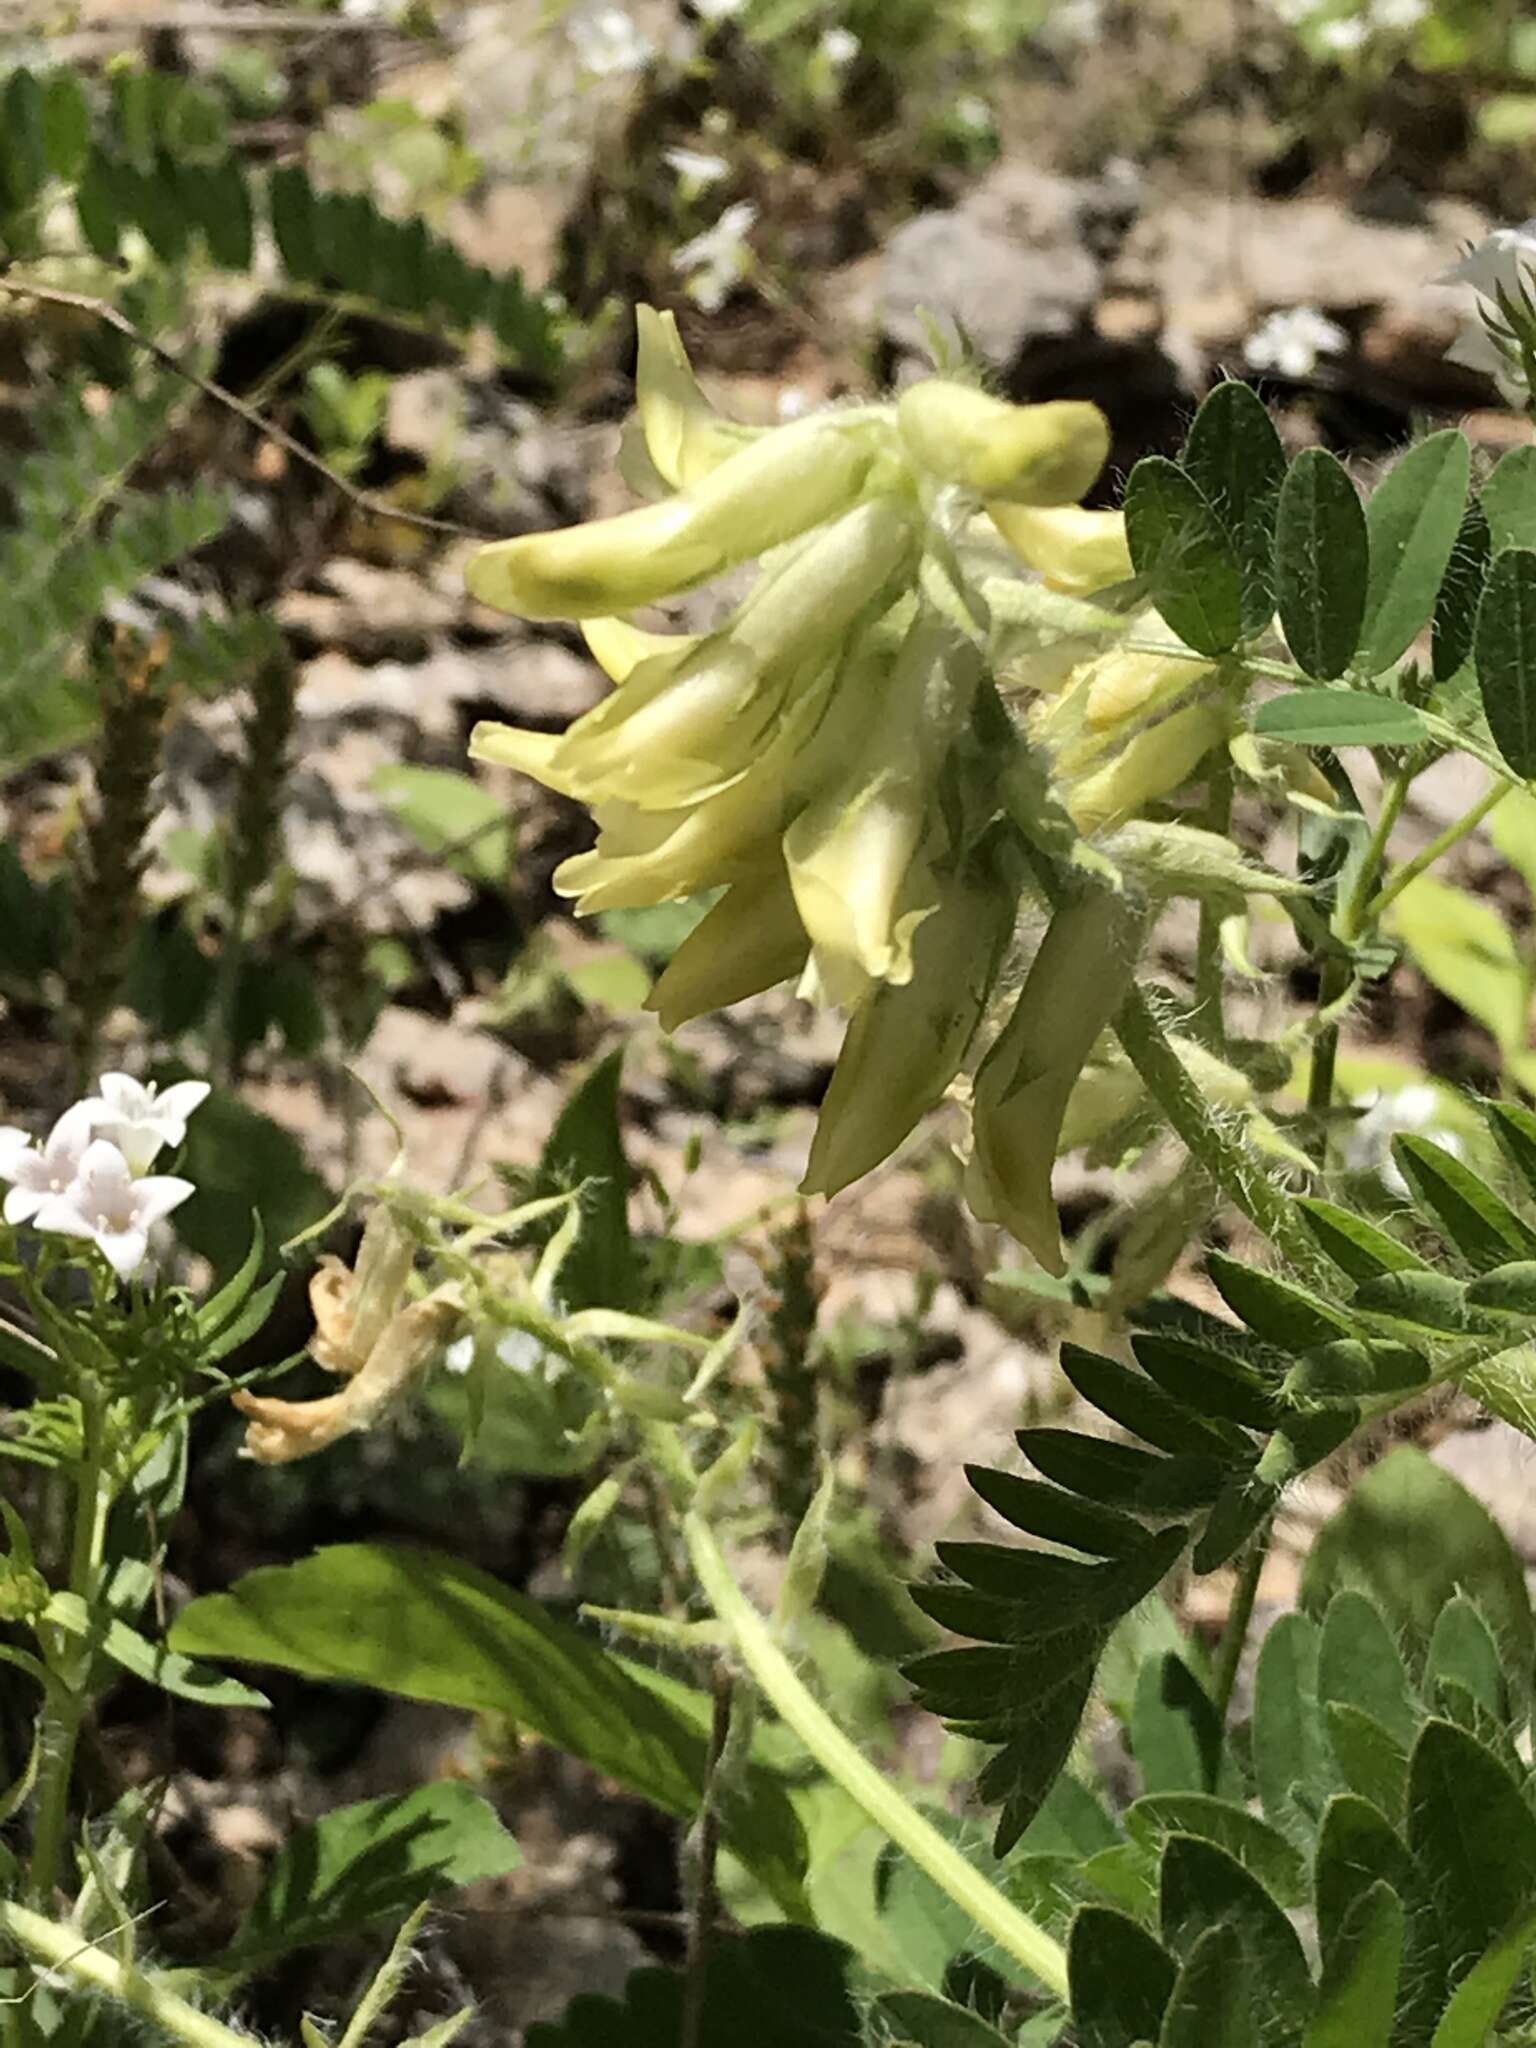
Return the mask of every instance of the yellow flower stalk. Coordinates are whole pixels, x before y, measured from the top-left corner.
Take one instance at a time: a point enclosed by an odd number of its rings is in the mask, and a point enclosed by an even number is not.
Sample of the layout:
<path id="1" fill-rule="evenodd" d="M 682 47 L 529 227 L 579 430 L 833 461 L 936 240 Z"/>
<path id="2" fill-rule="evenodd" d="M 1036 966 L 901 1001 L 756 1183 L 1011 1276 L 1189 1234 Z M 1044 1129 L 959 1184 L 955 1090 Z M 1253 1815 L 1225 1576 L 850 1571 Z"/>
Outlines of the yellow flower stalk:
<path id="1" fill-rule="evenodd" d="M 888 423 L 872 410 L 798 420 L 746 446 L 681 493 L 663 501 L 565 530 L 527 535 L 486 547 L 468 564 L 467 581 L 472 596 L 496 608 L 532 618 L 578 619 L 622 612 L 689 589 L 806 531 L 850 508 L 895 460 L 895 438 Z"/>
<path id="2" fill-rule="evenodd" d="M 992 497 L 984 507 L 999 532 L 1026 565 L 1039 573 L 1050 587 L 1072 596 L 1089 596 L 1130 579 L 1134 573 L 1122 512 L 1089 510 L 1077 505 L 1042 507 L 1012 503 Z"/>
<path id="3" fill-rule="evenodd" d="M 674 315 L 644 305 L 637 307 L 636 407 L 648 454 L 659 476 L 674 488 L 689 488 L 768 430 L 735 423 L 713 407 L 697 381 L 682 344 Z"/>
<path id="4" fill-rule="evenodd" d="M 810 948 L 781 859 L 765 873 L 749 875 L 732 884 L 683 943 L 653 987 L 645 1005 L 669 1032 L 709 1011 L 726 1008 L 800 973 Z"/>
<path id="5" fill-rule="evenodd" d="M 887 1159 L 943 1097 L 960 1069 L 981 1020 L 1012 927 L 1018 894 L 1017 876 L 1008 872 L 1003 847 L 983 845 L 961 871 L 938 882 L 935 908 L 915 935 L 913 973 L 906 984 L 874 986 L 855 1011 L 820 1113 L 801 1192 L 834 1194 Z"/>
<path id="6" fill-rule="evenodd" d="M 1074 504 L 1096 480 L 1109 454 L 1109 426 L 1098 407 L 1075 400 L 1016 406 L 945 378 L 928 378 L 909 386 L 897 403 L 897 421 L 903 440 L 919 468 L 988 497 L 1037 506 Z"/>
<path id="7" fill-rule="evenodd" d="M 1064 1271 L 1059 1224 L 1050 1184 L 1064 1116 L 1073 1090 L 1096 1041 L 1121 1004 L 1133 973 L 1145 921 L 1144 910 L 1106 889 L 1093 889 L 1054 913 L 1013 1012 L 977 1073 L 972 1108 L 973 1149 L 966 1180 L 967 1200 L 980 1218 L 1001 1223 L 1053 1274 Z"/>

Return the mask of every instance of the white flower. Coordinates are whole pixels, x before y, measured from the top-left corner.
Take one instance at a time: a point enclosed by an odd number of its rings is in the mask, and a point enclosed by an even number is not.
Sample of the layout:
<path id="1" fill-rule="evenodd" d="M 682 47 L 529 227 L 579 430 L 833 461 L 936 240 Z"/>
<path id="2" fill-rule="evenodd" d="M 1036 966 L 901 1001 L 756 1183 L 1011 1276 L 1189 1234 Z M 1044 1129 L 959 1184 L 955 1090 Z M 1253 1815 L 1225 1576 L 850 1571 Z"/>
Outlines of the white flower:
<path id="1" fill-rule="evenodd" d="M 681 147 L 667 149 L 662 152 L 663 160 L 686 185 L 701 191 L 728 175 L 730 168 L 728 161 L 722 157 Z"/>
<path id="2" fill-rule="evenodd" d="M 144 1174 L 162 1149 L 178 1147 L 185 1140 L 187 1120 L 210 1094 L 209 1084 L 199 1081 L 177 1082 L 161 1092 L 154 1083 L 144 1085 L 126 1074 L 114 1072 L 101 1076 L 98 1093 L 78 1106 L 89 1113 L 94 1130 L 121 1150 L 134 1174 Z"/>
<path id="3" fill-rule="evenodd" d="M 1348 344 L 1348 334 L 1314 307 L 1304 306 L 1273 312 L 1244 344 L 1244 358 L 1251 368 L 1274 371 L 1298 382 L 1312 373 L 1320 356 L 1340 353 Z"/>
<path id="4" fill-rule="evenodd" d="M 600 6 L 574 13 L 566 23 L 567 33 L 582 66 L 595 76 L 617 75 L 642 69 L 652 53 L 652 43 L 622 7 Z"/>
<path id="5" fill-rule="evenodd" d="M 977 94 L 962 94 L 955 102 L 952 116 L 958 125 L 969 132 L 977 134 L 989 134 L 994 128 L 995 124 L 992 110 L 987 101 Z"/>
<path id="6" fill-rule="evenodd" d="M 859 37 L 844 26 L 832 26 L 823 32 L 818 45 L 819 52 L 833 67 L 840 68 L 852 62 L 859 53 L 861 46 Z"/>
<path id="7" fill-rule="evenodd" d="M 123 1153 L 112 1142 L 98 1137 L 86 1147 L 77 1172 L 66 1191 L 48 1194 L 36 1212 L 33 1225 L 41 1231 L 88 1239 L 96 1245 L 121 1279 L 128 1280 L 140 1269 L 148 1253 L 150 1230 L 196 1191 L 190 1181 L 174 1176 L 150 1176 L 135 1178 Z"/>
<path id="8" fill-rule="evenodd" d="M 1393 1093 L 1374 1091 L 1355 1100 L 1365 1113 L 1351 1127 L 1346 1148 L 1346 1165 L 1354 1171 L 1375 1171 L 1393 1194 L 1406 1198 L 1410 1190 L 1391 1153 L 1391 1140 L 1399 1133 L 1422 1133 L 1459 1158 L 1463 1149 L 1457 1134 L 1438 1125 L 1437 1120 L 1443 1113 L 1443 1104 L 1436 1088 L 1427 1084 L 1412 1084 Z"/>
<path id="9" fill-rule="evenodd" d="M 1365 44 L 1372 24 L 1362 15 L 1324 22 L 1318 29 L 1318 42 L 1323 50 L 1332 55 L 1352 54 Z"/>
<path id="10" fill-rule="evenodd" d="M 1492 376 L 1508 404 L 1521 409 L 1532 402 L 1519 343 L 1523 340 L 1536 348 L 1536 219 L 1517 227 L 1496 229 L 1439 278 L 1440 283 L 1469 285 L 1481 302 L 1477 316 L 1466 325 L 1446 355 L 1448 360 Z"/>
<path id="11" fill-rule="evenodd" d="M 757 208 L 748 202 L 738 202 L 726 208 L 712 227 L 682 246 L 672 255 L 672 268 L 689 276 L 689 293 L 706 313 L 718 312 L 737 284 L 747 275 L 753 256 L 744 236 L 757 219 Z"/>
<path id="12" fill-rule="evenodd" d="M 8 1127 L 3 1134 L 4 1145 L 0 1165 L 0 1176 L 12 1183 L 3 1206 L 4 1221 L 14 1226 L 33 1220 L 48 1201 L 65 1193 L 74 1182 L 91 1141 L 92 1120 L 88 1104 L 78 1102 L 58 1119 L 45 1142 L 39 1147 L 27 1142 L 25 1134 Z"/>
<path id="13" fill-rule="evenodd" d="M 550 1356 L 541 1342 L 529 1332 L 511 1329 L 500 1339 L 496 1354 L 499 1362 L 514 1372 L 525 1375 L 531 1374 L 546 1362 L 549 1368 L 547 1376 L 552 1382 L 564 1372 L 564 1362 Z M 474 1335 L 466 1334 L 449 1345 L 443 1355 L 442 1363 L 450 1373 L 467 1374 L 474 1362 L 478 1342 Z"/>
<path id="14" fill-rule="evenodd" d="M 744 0 L 693 0 L 695 13 L 703 22 L 713 24 L 728 20 L 740 12 Z"/>
<path id="15" fill-rule="evenodd" d="M 1103 0 L 1058 0 L 1058 4 L 1052 8 L 1043 26 L 1042 33 L 1048 41 L 1058 44 L 1082 44 L 1097 38 L 1103 27 Z"/>

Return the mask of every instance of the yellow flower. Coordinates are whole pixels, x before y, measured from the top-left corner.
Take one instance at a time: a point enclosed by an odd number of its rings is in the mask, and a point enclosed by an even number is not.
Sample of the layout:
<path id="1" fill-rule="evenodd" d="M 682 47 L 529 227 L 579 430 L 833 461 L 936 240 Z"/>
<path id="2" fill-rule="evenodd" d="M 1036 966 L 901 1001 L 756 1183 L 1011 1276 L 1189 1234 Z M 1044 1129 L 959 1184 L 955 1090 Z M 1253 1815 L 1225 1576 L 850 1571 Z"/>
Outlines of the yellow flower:
<path id="1" fill-rule="evenodd" d="M 820 1112 L 802 1192 L 834 1194 L 885 1160 L 942 1098 L 960 1069 L 983 1014 L 1012 927 L 1018 894 L 1017 876 L 1009 872 L 1002 846 L 995 842 L 980 847 L 963 869 L 937 882 L 935 908 L 915 936 L 912 978 L 902 986 L 889 983 L 874 986 L 856 1009 Z"/>
<path id="2" fill-rule="evenodd" d="M 696 1016 L 732 1005 L 798 974 L 805 963 L 809 945 L 781 859 L 770 868 L 735 881 L 684 941 L 652 989 L 646 1004 L 669 1033 Z"/>
<path id="3" fill-rule="evenodd" d="M 817 416 L 782 427 L 743 448 L 674 497 L 576 527 L 494 543 L 473 556 L 466 573 L 470 594 L 491 606 L 528 617 L 579 619 L 625 611 L 691 588 L 848 510 L 894 458 L 895 442 L 889 424 L 872 410 Z"/>
<path id="4" fill-rule="evenodd" d="M 911 627 L 895 657 L 885 686 L 870 696 L 857 749 L 843 765 L 826 749 L 835 771 L 785 833 L 784 848 L 791 886 L 811 943 L 817 985 L 824 999 L 851 1008 L 875 981 L 905 982 L 912 976 L 912 938 L 931 907 L 931 899 L 912 900 L 905 881 L 926 829 L 935 774 L 979 679 L 979 660 L 969 643 L 943 621 L 929 615 Z"/>
<path id="5" fill-rule="evenodd" d="M 956 382 L 931 377 L 910 385 L 897 402 L 897 419 L 902 438 L 920 468 L 945 481 L 964 486 L 985 496 L 1039 507 L 1075 503 L 1093 484 L 1110 452 L 1109 424 L 1097 406 L 1075 400 L 1023 406 L 1010 404 Z"/>
<path id="6" fill-rule="evenodd" d="M 720 414 L 709 402 L 698 383 L 681 342 L 674 314 L 643 305 L 637 307 L 636 407 L 648 454 L 662 480 L 675 488 L 688 488 L 768 430 L 741 425 Z"/>
<path id="7" fill-rule="evenodd" d="M 1064 788 L 1063 801 L 1078 830 L 1091 834 L 1135 816 L 1147 804 L 1176 790 L 1194 771 L 1211 747 L 1226 737 L 1229 721 L 1226 707 L 1211 701 L 1185 706 L 1134 738 L 1105 766 Z"/>
<path id="8" fill-rule="evenodd" d="M 973 1096 L 973 1150 L 965 1184 L 969 1204 L 982 1220 L 1000 1222 L 1051 1272 L 1065 1269 L 1050 1179 L 1070 1095 L 1098 1037 L 1119 1008 L 1135 966 L 1146 913 L 1108 889 L 1093 889 L 1054 913 L 1013 1012 L 978 1071 Z"/>
<path id="9" fill-rule="evenodd" d="M 1047 508 L 1004 502 L 994 498 L 987 501 L 985 509 L 1002 535 L 1027 566 L 1036 570 L 1051 587 L 1074 596 L 1089 596 L 1131 578 L 1134 572 L 1128 545 L 1123 512 L 1088 510 L 1074 504 Z"/>

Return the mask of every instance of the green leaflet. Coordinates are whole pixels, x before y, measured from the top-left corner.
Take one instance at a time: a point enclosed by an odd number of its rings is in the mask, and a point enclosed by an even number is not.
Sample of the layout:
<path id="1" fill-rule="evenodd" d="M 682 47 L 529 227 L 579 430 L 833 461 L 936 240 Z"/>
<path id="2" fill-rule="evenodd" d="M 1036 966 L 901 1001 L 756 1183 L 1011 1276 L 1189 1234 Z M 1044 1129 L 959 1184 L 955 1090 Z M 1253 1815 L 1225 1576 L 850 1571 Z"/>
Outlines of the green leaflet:
<path id="1" fill-rule="evenodd" d="M 1207 496 L 1187 471 L 1165 457 L 1150 456 L 1135 464 L 1125 494 L 1126 532 L 1136 573 L 1146 579 L 1150 598 L 1175 634 L 1198 652 L 1215 657 L 1234 648 L 1243 630 L 1243 579 L 1234 545 Z"/>
<path id="2" fill-rule="evenodd" d="M 1489 729 L 1515 775 L 1525 780 L 1536 774 L 1536 550 L 1519 546 L 1495 554 L 1478 609 L 1473 650 L 1480 693 Z"/>
<path id="3" fill-rule="evenodd" d="M 1462 524 L 1471 464 L 1471 448 L 1465 436 L 1453 427 L 1431 435 L 1411 449 L 1374 490 L 1368 506 L 1369 574 L 1363 624 L 1362 669 L 1371 674 L 1382 672 L 1398 660 L 1429 621 Z"/>
<path id="4" fill-rule="evenodd" d="M 1415 709 L 1399 700 L 1355 690 L 1334 688 L 1293 690 L 1266 700 L 1255 709 L 1251 729 L 1257 734 L 1306 746 L 1412 746 L 1429 737 L 1429 729 Z"/>
<path id="5" fill-rule="evenodd" d="M 1202 403 L 1189 430 L 1179 459 L 1182 467 L 1216 513 L 1236 556 L 1241 582 L 1241 622 L 1244 635 L 1260 632 L 1268 625 L 1274 609 L 1273 544 L 1278 501 L 1286 466 L 1284 448 L 1265 404 L 1249 386 L 1233 378 L 1217 385 Z"/>
<path id="6" fill-rule="evenodd" d="M 1275 543 L 1275 582 L 1277 606 L 1288 645 L 1298 665 L 1310 675 L 1327 682 L 1341 675 L 1355 654 L 1364 623 L 1370 556 L 1366 519 L 1356 489 L 1338 460 L 1322 448 L 1307 448 L 1290 465 L 1279 499 Z"/>

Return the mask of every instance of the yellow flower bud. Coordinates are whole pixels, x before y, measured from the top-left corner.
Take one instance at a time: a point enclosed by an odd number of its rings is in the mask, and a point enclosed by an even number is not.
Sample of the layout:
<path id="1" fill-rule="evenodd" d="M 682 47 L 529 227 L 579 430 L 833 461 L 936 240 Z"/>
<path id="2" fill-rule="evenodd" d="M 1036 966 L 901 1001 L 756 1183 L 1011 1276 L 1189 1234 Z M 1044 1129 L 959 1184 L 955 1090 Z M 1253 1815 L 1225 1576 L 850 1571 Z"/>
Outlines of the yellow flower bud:
<path id="1" fill-rule="evenodd" d="M 564 736 L 516 728 L 498 721 L 479 721 L 472 730 L 468 748 L 469 757 L 492 765 L 511 767 L 563 795 L 574 795 L 574 790 L 555 766 L 555 756 Z"/>
<path id="2" fill-rule="evenodd" d="M 840 514 L 859 499 L 893 446 L 889 426 L 872 410 L 815 416 L 774 430 L 735 454 L 676 497 L 561 531 L 526 535 L 486 547 L 471 560 L 465 577 L 472 596 L 489 605 L 533 618 L 582 618 L 623 612 L 700 584 Z"/>
<path id="3" fill-rule="evenodd" d="M 985 845 L 963 871 L 939 882 L 937 906 L 915 935 L 913 975 L 905 985 L 881 984 L 873 987 L 856 1009 L 821 1109 L 802 1192 L 833 1194 L 882 1163 L 939 1102 L 960 1068 L 984 1010 L 1013 922 L 1018 888 Z"/>
<path id="4" fill-rule="evenodd" d="M 674 315 L 642 304 L 636 308 L 637 341 L 636 404 L 648 455 L 663 480 L 674 488 L 688 488 L 768 430 L 741 425 L 719 414 L 702 391 L 686 355 Z"/>
<path id="5" fill-rule="evenodd" d="M 1000 1222 L 1052 1273 L 1065 1269 L 1050 1180 L 1066 1106 L 1094 1043 L 1120 1006 L 1135 966 L 1146 914 L 1123 897 L 1105 889 L 1094 889 L 1060 908 L 1051 920 L 1012 1014 L 978 1071 L 973 1098 L 973 1151 L 965 1186 L 970 1205 L 982 1220 Z"/>
<path id="6" fill-rule="evenodd" d="M 796 975 L 804 965 L 809 946 L 781 860 L 764 873 L 748 876 L 732 884 L 685 940 L 653 987 L 644 1007 L 655 1013 L 669 1033 L 694 1017 L 732 1005 Z"/>
<path id="7" fill-rule="evenodd" d="M 1088 510 L 1074 504 L 1049 507 L 1015 504 L 992 499 L 984 507 L 1001 534 L 1027 566 L 1037 571 L 1052 588 L 1074 596 L 1087 596 L 1130 579 L 1134 573 L 1126 535 L 1124 516 L 1122 512 Z"/>
<path id="8" fill-rule="evenodd" d="M 929 378 L 909 386 L 897 402 L 897 418 L 901 436 L 916 463 L 935 476 L 981 493 L 985 497 L 1043 506 L 1074 504 L 1091 487 L 1109 456 L 1109 424 L 1097 406 L 1075 400 L 1015 406 L 950 380 Z"/>
<path id="9" fill-rule="evenodd" d="M 1078 830 L 1089 834 L 1133 817 L 1144 805 L 1177 789 L 1198 765 L 1210 748 L 1225 736 L 1228 722 L 1224 706 L 1206 701 L 1185 707 L 1131 740 L 1107 765 L 1066 788 L 1062 797 Z"/>

